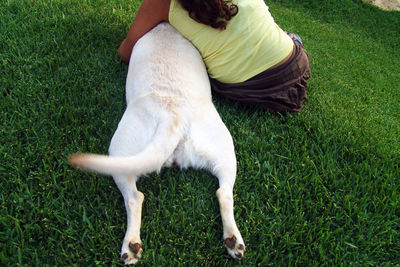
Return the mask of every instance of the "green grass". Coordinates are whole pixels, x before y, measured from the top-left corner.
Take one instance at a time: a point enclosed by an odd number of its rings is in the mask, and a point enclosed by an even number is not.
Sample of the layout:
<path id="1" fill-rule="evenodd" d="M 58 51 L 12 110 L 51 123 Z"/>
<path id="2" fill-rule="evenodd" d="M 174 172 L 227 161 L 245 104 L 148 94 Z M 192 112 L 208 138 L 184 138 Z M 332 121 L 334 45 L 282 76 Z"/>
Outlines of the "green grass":
<path id="1" fill-rule="evenodd" d="M 216 197 L 217 180 L 204 171 L 168 169 L 140 181 L 138 187 L 145 195 L 141 236 L 144 244 L 144 254 L 140 266 L 285 266 L 289 265 L 310 266 L 397 266 L 400 261 L 400 133 L 400 13 L 382 11 L 359 0 L 276 0 L 267 2 L 276 20 L 285 30 L 298 32 L 302 36 L 311 59 L 313 75 L 309 83 L 309 98 L 303 111 L 299 114 L 275 115 L 255 109 L 250 110 L 215 96 L 215 104 L 234 138 L 238 162 L 238 174 L 235 189 L 235 207 L 236 219 L 247 246 L 245 257 L 239 263 L 230 259 L 222 245 L 220 219 Z M 119 265 L 119 252 L 126 225 L 122 198 L 112 179 L 76 170 L 66 164 L 67 155 L 77 151 L 106 153 L 109 141 L 124 110 L 124 86 L 127 67 L 120 65 L 116 52 L 134 17 L 139 2 L 124 0 L 36 0 L 5 0 L 0 2 L 0 138 L 0 265 L 13 266 Z"/>

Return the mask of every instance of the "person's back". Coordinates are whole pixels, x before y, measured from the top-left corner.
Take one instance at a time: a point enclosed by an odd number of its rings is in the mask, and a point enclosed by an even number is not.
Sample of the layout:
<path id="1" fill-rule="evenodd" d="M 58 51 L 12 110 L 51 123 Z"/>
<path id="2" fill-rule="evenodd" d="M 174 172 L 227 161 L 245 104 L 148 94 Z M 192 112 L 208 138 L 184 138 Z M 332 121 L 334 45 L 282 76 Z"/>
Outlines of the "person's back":
<path id="1" fill-rule="evenodd" d="M 199 23 L 188 16 L 188 12 L 181 5 L 178 0 L 171 0 L 169 15 L 169 21 L 176 29 L 196 46 L 201 53 L 207 67 L 210 77 L 224 83 L 235 83 L 242 82 L 266 70 L 280 62 L 290 54 L 293 49 L 293 42 L 289 36 L 276 24 L 263 0 L 241 0 L 237 2 L 238 13 L 229 20 L 225 30 L 216 29 L 204 24 Z"/>

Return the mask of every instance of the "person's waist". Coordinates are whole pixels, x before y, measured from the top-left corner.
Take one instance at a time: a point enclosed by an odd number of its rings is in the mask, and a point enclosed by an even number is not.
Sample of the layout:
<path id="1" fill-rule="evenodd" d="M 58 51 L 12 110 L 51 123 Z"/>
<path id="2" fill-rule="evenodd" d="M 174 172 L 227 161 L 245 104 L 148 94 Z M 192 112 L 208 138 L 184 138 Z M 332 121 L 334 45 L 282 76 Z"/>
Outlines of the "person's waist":
<path id="1" fill-rule="evenodd" d="M 295 45 L 293 45 L 293 47 L 290 53 L 282 60 L 276 64 L 267 69 L 267 70 L 271 70 L 276 68 L 282 65 L 288 61 L 289 61 L 292 56 L 293 56 L 295 48 Z"/>

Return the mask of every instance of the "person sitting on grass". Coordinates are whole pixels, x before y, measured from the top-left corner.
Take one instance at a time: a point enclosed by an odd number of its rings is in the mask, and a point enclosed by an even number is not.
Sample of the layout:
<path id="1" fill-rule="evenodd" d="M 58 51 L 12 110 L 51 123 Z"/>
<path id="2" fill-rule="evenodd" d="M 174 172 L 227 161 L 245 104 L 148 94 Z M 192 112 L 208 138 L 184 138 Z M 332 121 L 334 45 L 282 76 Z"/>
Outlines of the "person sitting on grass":
<path id="1" fill-rule="evenodd" d="M 140 7 L 128 33 L 118 49 L 118 53 L 124 63 L 128 64 L 133 47 L 138 39 L 162 21 L 168 22 L 174 27 L 198 49 L 204 60 L 210 79 L 212 90 L 221 95 L 244 104 L 257 105 L 272 112 L 300 111 L 303 107 L 302 103 L 307 97 L 306 93 L 307 81 L 311 74 L 308 55 L 303 46 L 301 38 L 295 33 L 286 33 L 275 22 L 267 6 L 263 0 L 144 0 Z"/>

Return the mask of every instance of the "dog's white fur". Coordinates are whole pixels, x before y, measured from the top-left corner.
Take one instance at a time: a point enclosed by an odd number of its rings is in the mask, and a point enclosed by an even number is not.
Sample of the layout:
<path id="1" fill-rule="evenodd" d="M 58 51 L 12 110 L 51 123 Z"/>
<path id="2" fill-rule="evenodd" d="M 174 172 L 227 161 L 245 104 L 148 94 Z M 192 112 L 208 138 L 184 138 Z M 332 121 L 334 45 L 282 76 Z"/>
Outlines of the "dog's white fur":
<path id="1" fill-rule="evenodd" d="M 183 168 L 190 167 L 207 169 L 219 178 L 219 188 L 216 193 L 219 202 L 223 226 L 223 238 L 229 254 L 234 258 L 242 258 L 245 249 L 243 240 L 235 222 L 233 208 L 233 188 L 236 176 L 236 160 L 232 138 L 212 103 L 209 81 L 203 61 L 199 53 L 190 42 L 183 38 L 173 27 L 166 23 L 161 23 L 140 39 L 134 47 L 131 57 L 126 84 L 126 96 L 127 108 L 111 141 L 109 152 L 110 156 L 87 154 L 76 154 L 70 157 L 70 163 L 78 167 L 108 175 L 112 175 L 124 198 L 127 214 L 127 229 L 121 251 L 121 257 L 127 265 L 136 263 L 142 252 L 140 235 L 141 211 L 144 195 L 136 189 L 136 182 L 141 175 L 160 170 L 162 166 L 178 165 Z"/>

